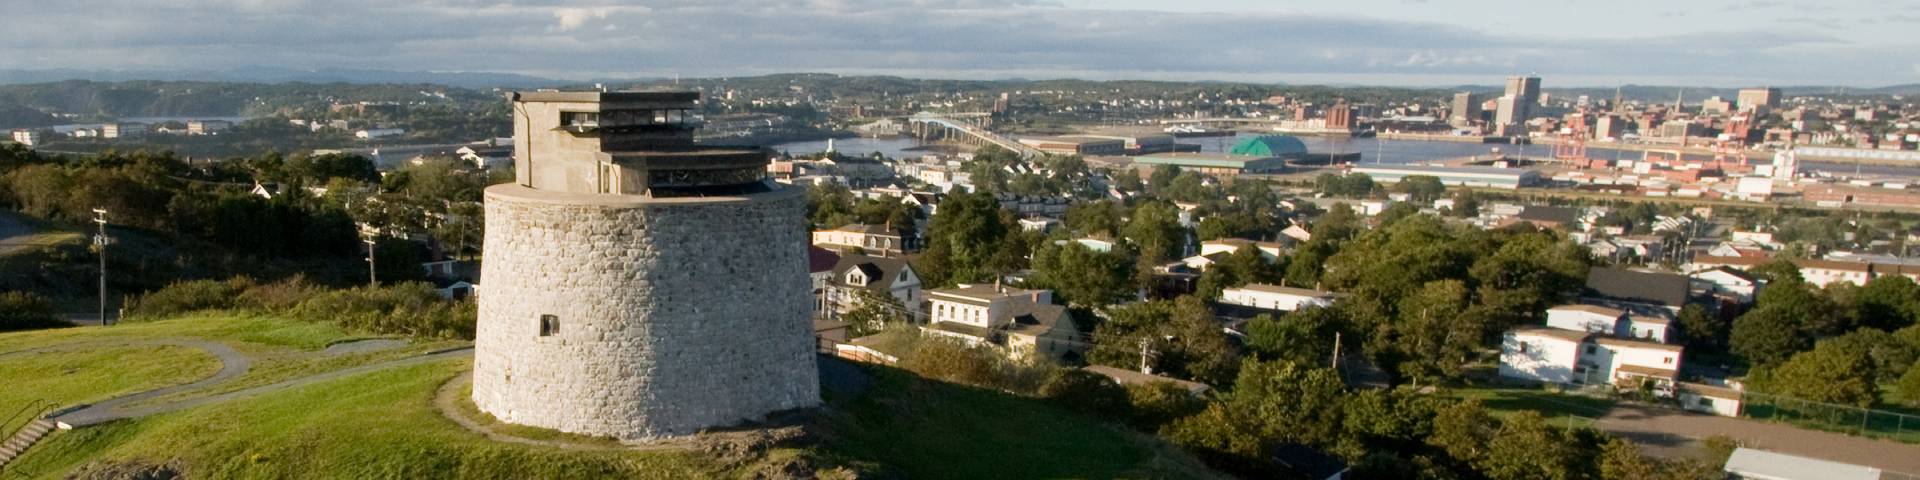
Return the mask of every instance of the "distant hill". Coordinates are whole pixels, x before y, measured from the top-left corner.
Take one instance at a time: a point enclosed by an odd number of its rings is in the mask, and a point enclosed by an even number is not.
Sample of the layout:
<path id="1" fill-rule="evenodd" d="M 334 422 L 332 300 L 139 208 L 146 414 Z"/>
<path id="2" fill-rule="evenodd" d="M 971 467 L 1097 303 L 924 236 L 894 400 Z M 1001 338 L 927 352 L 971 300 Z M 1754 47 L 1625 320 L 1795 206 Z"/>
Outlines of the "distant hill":
<path id="1" fill-rule="evenodd" d="M 153 70 L 141 71 L 60 69 L 40 70 L 0 69 L 0 85 L 42 83 L 76 80 L 114 82 L 139 80 L 268 83 L 300 82 L 305 83 L 401 84 L 431 84 L 470 88 L 487 88 L 500 87 L 527 88 L 550 87 L 571 84 L 575 82 L 508 73 L 478 72 L 434 72 L 361 69 L 331 69 L 303 70 L 268 67 L 244 67 L 228 70 Z"/>

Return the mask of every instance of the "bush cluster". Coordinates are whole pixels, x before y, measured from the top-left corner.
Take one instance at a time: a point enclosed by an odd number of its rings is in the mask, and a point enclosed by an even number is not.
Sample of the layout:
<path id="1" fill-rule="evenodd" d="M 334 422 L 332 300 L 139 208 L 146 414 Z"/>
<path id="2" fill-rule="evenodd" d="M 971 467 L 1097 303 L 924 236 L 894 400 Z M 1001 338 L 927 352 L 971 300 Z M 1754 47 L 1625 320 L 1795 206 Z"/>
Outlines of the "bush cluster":
<path id="1" fill-rule="evenodd" d="M 54 305 L 44 297 L 29 292 L 9 291 L 0 293 L 0 332 L 54 327 L 66 325 L 57 318 Z"/>
<path id="2" fill-rule="evenodd" d="M 144 321 L 162 319 L 198 311 L 220 310 L 285 314 L 304 321 L 335 324 L 350 330 L 379 334 L 405 335 L 419 337 L 472 339 L 475 330 L 476 308 L 474 301 L 450 301 L 442 298 L 431 285 L 420 282 L 407 282 L 371 287 L 327 289 L 297 277 L 270 283 L 260 283 L 246 278 L 182 281 L 128 300 L 126 315 L 127 321 Z"/>

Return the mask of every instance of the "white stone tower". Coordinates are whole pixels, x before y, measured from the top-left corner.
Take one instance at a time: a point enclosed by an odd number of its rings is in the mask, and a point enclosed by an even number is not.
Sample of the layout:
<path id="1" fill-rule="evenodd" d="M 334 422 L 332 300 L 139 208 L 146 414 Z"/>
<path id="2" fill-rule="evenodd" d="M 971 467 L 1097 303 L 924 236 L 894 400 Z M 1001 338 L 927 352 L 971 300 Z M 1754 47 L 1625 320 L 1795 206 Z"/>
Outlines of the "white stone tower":
<path id="1" fill-rule="evenodd" d="M 803 193 L 764 180 L 769 154 L 764 149 L 703 147 L 693 143 L 694 119 L 688 114 L 699 94 L 691 92 L 526 92 L 513 94 L 516 182 L 486 189 L 486 230 L 472 397 L 478 408 L 508 422 L 635 441 L 692 434 L 703 428 L 729 425 L 777 411 L 818 405 L 819 393 L 811 327 Z"/>

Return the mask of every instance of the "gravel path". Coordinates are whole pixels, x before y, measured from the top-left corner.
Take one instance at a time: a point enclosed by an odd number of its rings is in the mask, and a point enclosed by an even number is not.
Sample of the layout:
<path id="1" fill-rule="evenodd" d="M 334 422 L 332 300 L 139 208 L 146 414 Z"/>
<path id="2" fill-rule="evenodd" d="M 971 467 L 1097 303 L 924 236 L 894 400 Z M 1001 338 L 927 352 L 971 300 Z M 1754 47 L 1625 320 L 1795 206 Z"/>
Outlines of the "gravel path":
<path id="1" fill-rule="evenodd" d="M 1715 435 L 1726 435 L 1749 447 L 1814 458 L 1873 467 L 1893 472 L 1920 473 L 1920 445 L 1806 429 L 1781 424 L 1695 413 L 1666 408 L 1620 403 L 1595 423 L 1596 427 L 1640 444 L 1647 453 L 1668 458 L 1700 455 L 1699 440 Z"/>

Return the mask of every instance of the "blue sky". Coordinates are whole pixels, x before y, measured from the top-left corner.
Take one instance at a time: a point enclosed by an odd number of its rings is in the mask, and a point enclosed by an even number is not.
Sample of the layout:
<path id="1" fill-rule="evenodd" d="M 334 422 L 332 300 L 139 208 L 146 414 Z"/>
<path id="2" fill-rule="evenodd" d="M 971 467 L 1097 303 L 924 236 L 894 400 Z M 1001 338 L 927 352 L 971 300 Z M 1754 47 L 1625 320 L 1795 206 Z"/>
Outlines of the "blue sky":
<path id="1" fill-rule="evenodd" d="M 638 76 L 726 76 L 801 71 L 948 78 L 1125 78 L 1433 86 L 1495 83 L 1508 74 L 1538 73 L 1549 86 L 1608 86 L 1621 83 L 1738 86 L 1767 84 L 1877 86 L 1920 81 L 1920 0 L 1670 0 L 1502 1 L 1480 0 L 1178 0 L 792 0 L 596 2 L 541 0 L 199 0 L 184 3 L 130 0 L 73 0 L 9 6 L 9 28 L 0 31 L 0 69 L 228 69 L 241 66 L 515 72 L 563 78 Z"/>

